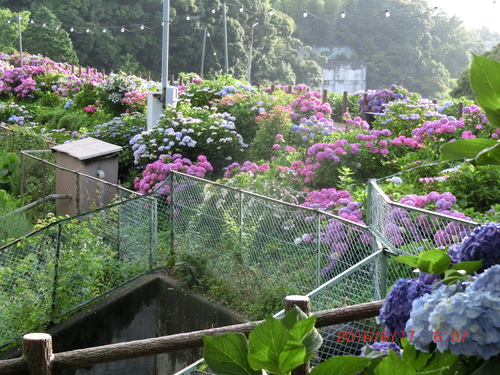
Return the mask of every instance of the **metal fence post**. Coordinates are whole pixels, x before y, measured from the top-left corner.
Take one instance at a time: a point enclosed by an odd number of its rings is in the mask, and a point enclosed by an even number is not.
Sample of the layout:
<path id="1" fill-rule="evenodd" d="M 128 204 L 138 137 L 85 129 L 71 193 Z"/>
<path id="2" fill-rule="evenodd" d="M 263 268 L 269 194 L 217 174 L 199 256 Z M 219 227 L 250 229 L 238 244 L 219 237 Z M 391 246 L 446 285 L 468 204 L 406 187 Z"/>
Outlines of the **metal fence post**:
<path id="1" fill-rule="evenodd" d="M 170 170 L 170 226 L 171 248 L 171 255 L 174 255 L 174 204 L 175 206 L 174 197 L 174 172 Z"/>
<path id="2" fill-rule="evenodd" d="M 317 210 L 316 213 L 317 227 L 316 240 L 317 260 L 316 281 L 316 287 L 320 286 L 321 284 L 321 258 L 320 254 L 321 250 L 321 229 L 320 214 Z"/>
<path id="3" fill-rule="evenodd" d="M 241 189 L 238 190 L 239 204 L 239 240 L 240 250 L 242 249 L 243 245 L 242 231 L 243 229 L 243 222 L 242 203 L 242 193 Z"/>
<path id="4" fill-rule="evenodd" d="M 59 266 L 60 252 L 61 238 L 62 232 L 61 223 L 58 223 L 57 226 L 58 229 L 57 234 L 56 250 L 55 254 L 54 265 L 54 273 L 53 286 L 52 297 L 51 316 L 55 316 L 56 301 L 57 295 L 57 290 Z"/>
<path id="5" fill-rule="evenodd" d="M 157 233 L 158 233 L 157 229 L 158 225 L 157 206 L 157 199 L 152 199 L 152 204 L 149 206 L 151 207 L 150 214 L 150 270 L 154 269 L 154 263 L 156 262 L 157 246 Z"/>

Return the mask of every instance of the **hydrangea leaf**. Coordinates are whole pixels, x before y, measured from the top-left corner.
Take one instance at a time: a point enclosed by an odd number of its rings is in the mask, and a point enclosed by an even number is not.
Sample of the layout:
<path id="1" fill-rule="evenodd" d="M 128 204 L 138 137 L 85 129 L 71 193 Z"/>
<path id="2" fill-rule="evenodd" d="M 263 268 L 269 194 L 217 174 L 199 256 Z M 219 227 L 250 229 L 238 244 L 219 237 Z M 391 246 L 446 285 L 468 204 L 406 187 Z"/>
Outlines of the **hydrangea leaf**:
<path id="1" fill-rule="evenodd" d="M 410 266 L 413 267 L 418 268 L 418 257 L 414 256 L 397 256 L 395 259 L 395 260 Z"/>
<path id="2" fill-rule="evenodd" d="M 497 142 L 497 144 L 491 147 L 486 148 L 479 152 L 475 159 L 475 165 L 481 166 L 490 165 L 500 165 L 500 143 Z"/>
<path id="3" fill-rule="evenodd" d="M 420 271 L 425 272 L 439 274 L 444 273 L 449 267 L 451 261 L 451 257 L 443 251 L 438 249 L 432 249 L 430 250 L 421 252 L 418 257 L 418 267 Z"/>
<path id="4" fill-rule="evenodd" d="M 455 160 L 464 160 L 473 159 L 482 151 L 489 148 L 497 145 L 499 143 L 494 139 L 472 138 L 474 139 L 459 140 L 452 142 L 448 142 L 441 146 L 440 151 L 440 161 Z"/>
<path id="5" fill-rule="evenodd" d="M 281 320 L 282 325 L 289 330 L 292 329 L 295 324 L 302 319 L 308 318 L 307 317 L 307 315 L 303 312 L 299 308 L 295 306 L 296 307 L 287 312 L 287 313 Z"/>
<path id="6" fill-rule="evenodd" d="M 467 274 L 467 275 L 471 275 L 476 271 L 480 270 L 482 267 L 482 260 L 477 260 L 479 261 L 465 261 L 457 263 L 451 266 L 451 269 L 456 270 L 465 270 Z"/>
<path id="7" fill-rule="evenodd" d="M 415 375 L 416 373 L 415 369 L 409 364 L 403 361 L 394 351 L 390 350 L 388 356 L 383 359 L 375 369 L 374 374 L 377 375 L 398 374 L 399 375 Z"/>
<path id="8" fill-rule="evenodd" d="M 322 375 L 326 374 L 331 375 L 354 375 L 366 369 L 370 365 L 371 361 L 370 359 L 365 357 L 345 356 L 339 356 L 337 357 L 332 357 L 316 366 L 311 370 L 310 375 Z"/>
<path id="9" fill-rule="evenodd" d="M 306 349 L 283 325 L 278 319 L 273 318 L 269 318 L 257 326 L 249 335 L 249 349 L 248 360 L 253 369 L 263 369 L 276 374 L 284 374 L 294 369 L 305 362 Z"/>
<path id="10" fill-rule="evenodd" d="M 314 327 L 316 320 L 316 316 L 312 316 L 306 319 L 303 319 L 296 323 L 290 332 L 299 342 L 303 344 L 306 350 L 306 354 L 305 361 L 310 361 L 313 357 L 315 353 L 320 347 L 322 343 L 322 338 L 318 331 Z"/>
<path id="11" fill-rule="evenodd" d="M 405 362 L 412 366 L 416 370 L 418 371 L 425 367 L 428 361 L 431 356 L 431 353 L 419 351 L 417 351 L 415 347 L 410 344 L 409 340 L 402 340 L 402 357 Z"/>
<path id="12" fill-rule="evenodd" d="M 477 101 L 480 106 L 485 112 L 489 122 L 498 127 L 500 127 L 500 75 L 498 75 L 498 71 L 500 71 L 500 62 L 485 57 L 474 55 L 473 60 L 471 64 L 470 77 L 471 86 L 473 90 L 477 95 Z"/>
<path id="13" fill-rule="evenodd" d="M 236 374 L 249 375 L 256 375 L 261 374 L 261 371 L 257 371 L 251 368 L 247 358 L 248 352 L 247 340 L 244 334 L 238 333 L 230 333 L 225 335 L 215 336 L 203 336 L 204 346 L 204 359 L 211 370 L 221 375 L 232 375 Z"/>

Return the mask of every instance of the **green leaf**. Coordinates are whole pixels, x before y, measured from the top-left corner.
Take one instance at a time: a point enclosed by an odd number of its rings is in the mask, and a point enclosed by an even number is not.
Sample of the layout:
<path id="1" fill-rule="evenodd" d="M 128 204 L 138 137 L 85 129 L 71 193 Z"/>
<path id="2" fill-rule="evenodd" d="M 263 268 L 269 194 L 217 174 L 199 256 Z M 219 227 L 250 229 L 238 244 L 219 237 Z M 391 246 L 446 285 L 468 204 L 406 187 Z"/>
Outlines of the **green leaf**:
<path id="1" fill-rule="evenodd" d="M 444 352 L 434 351 L 430 359 L 427 364 L 423 370 L 428 371 L 439 370 L 443 372 L 447 369 L 457 360 L 457 356 L 450 353 L 452 352 L 446 351 Z"/>
<path id="2" fill-rule="evenodd" d="M 383 359 L 375 369 L 374 373 L 377 375 L 386 375 L 390 374 L 405 375 L 412 375 L 416 374 L 415 369 L 410 365 L 402 360 L 393 350 L 389 350 L 389 355 Z"/>
<path id="3" fill-rule="evenodd" d="M 332 357 L 316 366 L 311 370 L 310 375 L 354 375 L 362 371 L 371 364 L 371 360 L 365 357 L 347 356 L 338 356 L 336 357 Z"/>
<path id="4" fill-rule="evenodd" d="M 238 333 L 230 333 L 225 335 L 215 336 L 203 336 L 204 346 L 204 359 L 211 370 L 220 375 L 237 375 L 241 374 L 258 375 L 262 372 L 252 369 L 247 359 L 248 351 L 247 340 L 244 334 Z"/>
<path id="5" fill-rule="evenodd" d="M 305 362 L 306 352 L 304 345 L 297 341 L 283 325 L 280 321 L 274 318 L 269 318 L 257 326 L 249 335 L 249 351 L 248 360 L 253 369 L 263 369 L 276 374 L 284 374 L 294 369 Z"/>
<path id="6" fill-rule="evenodd" d="M 398 256 L 395 258 L 393 259 L 395 260 L 410 266 L 413 267 L 418 268 L 418 257 L 416 256 L 405 256 L 401 255 L 403 256 Z"/>
<path id="7" fill-rule="evenodd" d="M 436 249 L 433 249 L 421 252 L 418 257 L 419 262 L 418 263 L 420 271 L 438 274 L 444 273 L 449 267 L 451 261 L 451 257 L 447 253 L 442 250 Z"/>
<path id="8" fill-rule="evenodd" d="M 431 353 L 425 352 L 417 351 L 414 346 L 410 344 L 409 340 L 403 340 L 402 343 L 403 354 L 402 355 L 403 361 L 407 363 L 411 366 L 418 371 L 424 367 L 431 356 Z"/>
<path id="9" fill-rule="evenodd" d="M 475 159 L 475 165 L 479 166 L 492 165 L 500 165 L 500 143 L 497 143 L 497 144 L 491 147 L 487 148 L 483 150 L 479 153 L 478 154 Z"/>
<path id="10" fill-rule="evenodd" d="M 479 105 L 485 112 L 489 122 L 496 127 L 500 127 L 500 76 L 498 73 L 500 70 L 500 62 L 481 56 L 474 55 L 471 66 L 470 77 L 471 86 L 473 90 L 477 95 L 477 101 Z"/>
<path id="11" fill-rule="evenodd" d="M 295 324 L 302 319 L 306 319 L 307 315 L 301 310 L 296 306 L 288 312 L 287 313 L 281 320 L 281 322 L 285 328 L 289 329 L 288 330 L 292 329 Z"/>
<path id="12" fill-rule="evenodd" d="M 478 368 L 471 374 L 473 375 L 484 375 L 497 374 L 500 366 L 500 357 L 496 356 L 491 359 L 486 361 Z"/>
<path id="13" fill-rule="evenodd" d="M 451 266 L 451 269 L 456 270 L 465 270 L 467 273 L 467 275 L 471 275 L 476 271 L 482 268 L 482 263 L 483 263 L 482 259 L 477 261 L 466 261 L 457 263 Z"/>
<path id="14" fill-rule="evenodd" d="M 479 153 L 485 149 L 492 147 L 498 144 L 498 141 L 491 139 L 475 138 L 473 139 L 459 140 L 452 142 L 448 142 L 441 146 L 440 151 L 440 161 L 455 160 L 474 159 Z"/>
<path id="15" fill-rule="evenodd" d="M 301 320 L 294 325 L 290 332 L 299 342 L 303 344 L 306 350 L 306 354 L 305 361 L 308 361 L 312 359 L 315 353 L 320 347 L 322 343 L 322 338 L 318 331 L 314 327 L 317 317 L 313 316 L 308 318 Z"/>

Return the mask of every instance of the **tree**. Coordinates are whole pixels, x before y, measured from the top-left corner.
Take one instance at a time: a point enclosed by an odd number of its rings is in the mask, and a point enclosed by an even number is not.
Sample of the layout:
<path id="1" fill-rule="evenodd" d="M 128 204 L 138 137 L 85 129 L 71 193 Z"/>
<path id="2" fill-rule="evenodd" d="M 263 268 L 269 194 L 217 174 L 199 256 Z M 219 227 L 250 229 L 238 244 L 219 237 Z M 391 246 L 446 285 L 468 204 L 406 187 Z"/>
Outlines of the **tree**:
<path id="1" fill-rule="evenodd" d="M 23 34 L 23 49 L 30 54 L 39 54 L 49 58 L 54 61 L 61 62 L 66 62 L 74 65 L 78 65 L 78 59 L 68 32 L 60 28 L 61 23 L 53 13 L 46 6 L 42 6 L 33 11 L 32 16 L 33 23 L 28 23 L 26 29 Z"/>
<path id="2" fill-rule="evenodd" d="M 11 54 L 19 50 L 19 41 L 18 20 L 18 16 L 21 16 L 21 35 L 25 29 L 29 19 L 30 13 L 28 12 L 14 13 L 8 9 L 0 9 L 0 51 L 3 53 Z"/>

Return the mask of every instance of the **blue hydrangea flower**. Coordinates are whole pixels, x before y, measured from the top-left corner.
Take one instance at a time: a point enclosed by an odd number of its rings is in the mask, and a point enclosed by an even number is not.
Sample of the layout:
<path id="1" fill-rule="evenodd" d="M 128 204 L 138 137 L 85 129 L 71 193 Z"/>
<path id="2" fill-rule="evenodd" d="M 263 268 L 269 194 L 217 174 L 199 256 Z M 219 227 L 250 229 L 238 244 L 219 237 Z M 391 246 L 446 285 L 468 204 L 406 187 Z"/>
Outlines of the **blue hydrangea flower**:
<path id="1" fill-rule="evenodd" d="M 500 265 L 496 265 L 489 268 L 468 284 L 442 286 L 431 294 L 425 295 L 413 302 L 412 310 L 406 328 L 408 334 L 413 331 L 412 343 L 418 350 L 428 351 L 430 342 L 435 342 L 439 351 L 449 350 L 456 355 L 480 356 L 486 360 L 500 353 Z"/>

